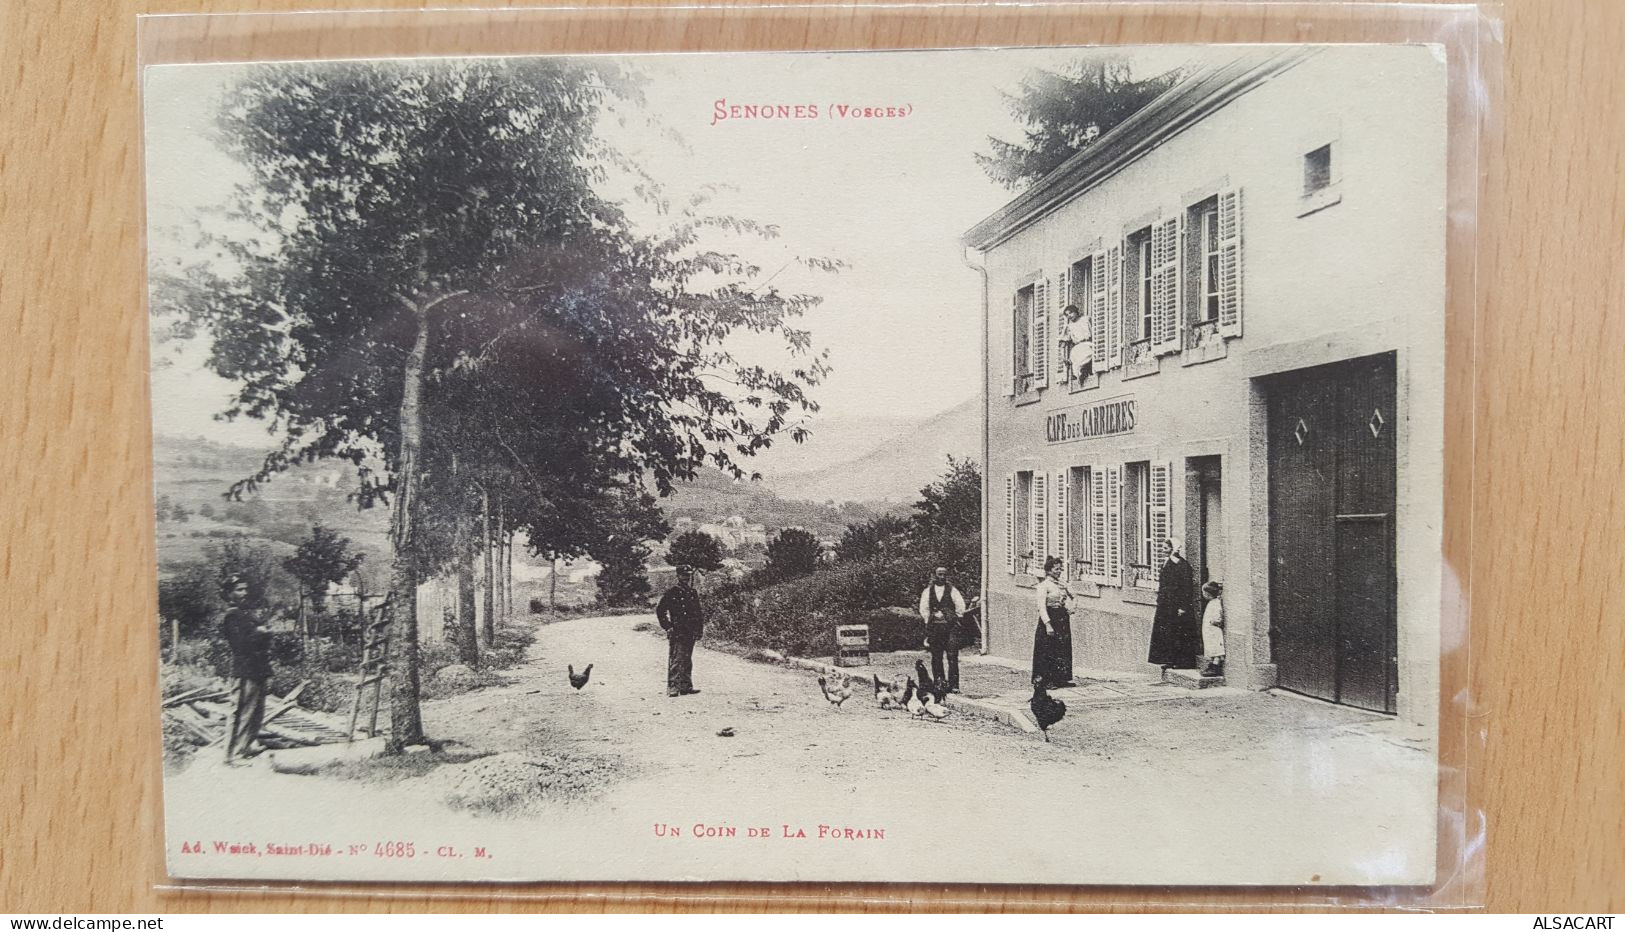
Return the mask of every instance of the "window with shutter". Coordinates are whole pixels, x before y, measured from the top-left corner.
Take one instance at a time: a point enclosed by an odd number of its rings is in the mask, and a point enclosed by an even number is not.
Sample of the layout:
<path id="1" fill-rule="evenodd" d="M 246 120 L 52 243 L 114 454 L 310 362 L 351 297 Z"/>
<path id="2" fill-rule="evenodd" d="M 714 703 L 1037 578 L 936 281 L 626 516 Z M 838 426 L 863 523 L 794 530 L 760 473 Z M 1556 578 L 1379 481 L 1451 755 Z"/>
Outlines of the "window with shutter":
<path id="1" fill-rule="evenodd" d="M 1069 530 L 1067 497 L 1069 487 L 1065 470 L 1054 474 L 1053 491 L 1055 503 L 1052 535 L 1054 539 L 1053 553 L 1061 560 L 1064 581 L 1072 579 L 1071 562 L 1068 534 Z"/>
<path id="2" fill-rule="evenodd" d="M 1012 296 L 1011 319 L 1011 359 L 1009 389 L 1011 395 L 1021 395 L 1025 390 L 1025 377 L 1027 365 L 1027 332 L 1030 324 L 1029 289 L 1020 289 Z"/>
<path id="3" fill-rule="evenodd" d="M 1121 466 L 1108 466 L 1106 472 L 1107 549 L 1106 560 L 1106 583 L 1110 585 L 1120 585 L 1122 580 L 1123 532 L 1122 499 L 1123 470 Z"/>
<path id="4" fill-rule="evenodd" d="M 1049 380 L 1048 363 L 1048 346 L 1050 335 L 1053 331 L 1050 322 L 1052 317 L 1053 291 L 1049 279 L 1041 279 L 1035 286 L 1032 333 L 1033 337 L 1032 357 L 1030 370 L 1034 377 L 1034 387 L 1041 388 L 1047 386 Z"/>
<path id="5" fill-rule="evenodd" d="M 1094 571 L 1091 559 L 1090 482 L 1088 467 L 1074 466 L 1065 472 L 1065 520 L 1066 550 L 1063 556 L 1067 559 L 1068 580 L 1093 579 Z"/>
<path id="6" fill-rule="evenodd" d="M 1163 556 L 1165 543 L 1171 535 L 1171 486 L 1172 464 L 1153 462 L 1149 464 L 1149 483 L 1147 517 L 1148 522 L 1147 549 L 1144 559 L 1148 567 L 1143 577 L 1152 584 L 1156 582 Z"/>
<path id="7" fill-rule="evenodd" d="M 1151 287 L 1152 335 L 1154 352 L 1160 355 L 1176 351 L 1180 348 L 1182 331 L 1179 319 L 1180 224 L 1184 212 L 1179 212 L 1173 217 L 1152 227 L 1151 233 L 1153 269 Z"/>
<path id="8" fill-rule="evenodd" d="M 1031 474 L 1031 497 L 1032 517 L 1030 521 L 1032 564 L 1027 571 L 1033 575 L 1042 575 L 1048 554 L 1049 542 L 1047 536 L 1048 499 L 1046 493 L 1046 473 L 1036 472 Z"/>
<path id="9" fill-rule="evenodd" d="M 1090 545 L 1092 575 L 1097 582 L 1103 584 L 1108 583 L 1108 515 L 1106 487 L 1107 477 L 1106 470 L 1096 466 L 1089 471 L 1090 519 Z"/>
<path id="10" fill-rule="evenodd" d="M 1108 252 L 1106 263 L 1108 282 L 1105 307 L 1107 356 L 1105 364 L 1107 368 L 1119 368 L 1122 364 L 1124 335 L 1123 266 L 1123 248 L 1121 244 L 1112 247 Z"/>
<path id="11" fill-rule="evenodd" d="M 1241 189 L 1229 189 L 1219 195 L 1218 227 L 1219 247 L 1219 302 L 1218 317 L 1220 334 L 1225 337 L 1241 337 L 1243 317 L 1242 194 Z"/>
<path id="12" fill-rule="evenodd" d="M 1087 297 L 1088 303 L 1091 336 L 1094 350 L 1094 366 L 1096 370 L 1104 370 L 1107 366 L 1106 324 L 1107 264 L 1107 253 L 1103 251 L 1094 254 L 1091 258 L 1090 293 Z"/>
<path id="13" fill-rule="evenodd" d="M 1067 363 L 1067 352 L 1064 343 L 1068 336 L 1068 323 L 1064 308 L 1074 303 L 1072 293 L 1074 288 L 1072 267 L 1062 269 L 1058 277 L 1055 304 L 1056 309 L 1052 337 L 1053 346 L 1051 359 L 1056 381 L 1062 382 L 1066 381 Z"/>
<path id="14" fill-rule="evenodd" d="M 1006 506 L 1005 510 L 1007 573 L 1014 574 L 1016 570 L 1016 545 L 1015 510 L 1015 475 L 1007 475 L 1005 485 L 1005 493 Z"/>

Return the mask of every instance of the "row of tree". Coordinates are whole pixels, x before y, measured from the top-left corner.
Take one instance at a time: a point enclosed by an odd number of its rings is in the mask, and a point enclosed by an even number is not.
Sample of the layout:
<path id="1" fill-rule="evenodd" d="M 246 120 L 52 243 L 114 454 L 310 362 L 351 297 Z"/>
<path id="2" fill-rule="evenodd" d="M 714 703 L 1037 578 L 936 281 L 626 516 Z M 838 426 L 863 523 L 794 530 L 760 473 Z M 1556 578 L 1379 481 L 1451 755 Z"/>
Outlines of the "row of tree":
<path id="1" fill-rule="evenodd" d="M 201 222 L 202 261 L 155 270 L 154 313 L 172 315 L 174 338 L 208 337 L 209 367 L 236 387 L 225 417 L 267 420 L 282 443 L 227 493 L 237 499 L 295 465 L 323 458 L 346 458 L 358 472 L 357 506 L 391 508 L 391 744 L 396 747 L 423 742 L 415 600 L 418 583 L 448 570 L 466 579 L 490 541 L 520 539 L 546 558 L 590 554 L 605 563 L 668 532 L 652 497 L 709 466 L 744 475 L 740 462 L 782 435 L 801 436 L 801 417 L 816 407 L 806 391 L 825 374 L 824 357 L 793 321 L 818 300 L 765 285 L 761 269 L 711 241 L 773 236 L 773 229 L 743 219 L 707 216 L 703 200 L 667 211 L 665 228 L 646 232 L 596 190 L 608 167 L 627 164 L 595 132 L 606 107 L 637 104 L 640 92 L 620 69 L 604 61 L 470 59 L 453 61 L 312 63 L 249 68 L 229 90 L 218 112 L 216 139 L 248 175 L 217 222 Z M 735 357 L 724 343 L 738 330 L 780 334 L 787 351 L 787 372 Z M 464 629 L 459 641 L 473 660 L 476 640 Z M 807 266 L 832 271 L 839 264 L 813 258 Z"/>

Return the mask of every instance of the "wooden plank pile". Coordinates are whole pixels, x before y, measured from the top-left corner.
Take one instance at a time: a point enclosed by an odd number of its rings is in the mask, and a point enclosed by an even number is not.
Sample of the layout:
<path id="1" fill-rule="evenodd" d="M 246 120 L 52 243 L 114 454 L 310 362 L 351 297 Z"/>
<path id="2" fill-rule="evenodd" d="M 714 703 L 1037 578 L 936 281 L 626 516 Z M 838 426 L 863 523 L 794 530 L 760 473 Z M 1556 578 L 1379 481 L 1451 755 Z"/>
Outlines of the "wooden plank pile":
<path id="1" fill-rule="evenodd" d="M 268 696 L 265 715 L 261 727 L 260 742 L 272 749 L 305 747 L 349 741 L 349 736 L 338 717 L 297 707 L 298 696 L 307 684 L 302 683 L 284 697 Z M 165 697 L 162 704 L 165 720 L 174 724 L 195 746 L 206 747 L 223 743 L 229 735 L 234 707 L 233 690 L 217 683 Z"/>

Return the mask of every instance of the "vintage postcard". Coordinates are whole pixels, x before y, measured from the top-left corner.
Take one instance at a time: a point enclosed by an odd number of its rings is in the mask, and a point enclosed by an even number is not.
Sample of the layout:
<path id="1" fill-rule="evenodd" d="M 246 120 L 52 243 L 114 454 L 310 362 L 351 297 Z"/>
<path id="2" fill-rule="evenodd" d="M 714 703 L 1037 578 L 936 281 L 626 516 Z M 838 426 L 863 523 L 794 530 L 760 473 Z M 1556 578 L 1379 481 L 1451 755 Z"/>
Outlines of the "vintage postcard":
<path id="1" fill-rule="evenodd" d="M 891 881 L 1038 884 L 1429 885 L 1436 863 L 1444 396 L 1446 70 L 1435 47 L 1277 45 L 409 59 L 150 66 L 144 76 L 164 807 L 168 869 L 175 878 L 432 881 Z"/>

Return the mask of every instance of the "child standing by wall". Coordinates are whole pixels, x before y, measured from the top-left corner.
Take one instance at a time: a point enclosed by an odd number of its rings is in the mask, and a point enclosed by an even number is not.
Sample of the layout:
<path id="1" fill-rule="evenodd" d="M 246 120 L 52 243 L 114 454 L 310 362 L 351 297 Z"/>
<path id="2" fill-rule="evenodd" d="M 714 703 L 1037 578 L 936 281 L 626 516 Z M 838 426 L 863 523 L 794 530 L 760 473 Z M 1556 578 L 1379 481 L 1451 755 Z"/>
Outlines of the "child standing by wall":
<path id="1" fill-rule="evenodd" d="M 1202 594 L 1207 600 L 1202 619 L 1203 652 L 1206 656 L 1206 663 L 1201 675 L 1207 677 L 1223 676 L 1225 657 L 1224 631 L 1225 625 L 1222 598 L 1222 585 L 1216 581 L 1210 581 L 1202 587 Z"/>

